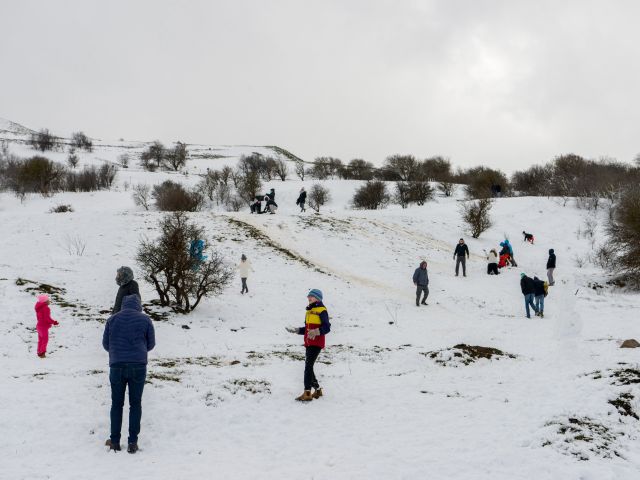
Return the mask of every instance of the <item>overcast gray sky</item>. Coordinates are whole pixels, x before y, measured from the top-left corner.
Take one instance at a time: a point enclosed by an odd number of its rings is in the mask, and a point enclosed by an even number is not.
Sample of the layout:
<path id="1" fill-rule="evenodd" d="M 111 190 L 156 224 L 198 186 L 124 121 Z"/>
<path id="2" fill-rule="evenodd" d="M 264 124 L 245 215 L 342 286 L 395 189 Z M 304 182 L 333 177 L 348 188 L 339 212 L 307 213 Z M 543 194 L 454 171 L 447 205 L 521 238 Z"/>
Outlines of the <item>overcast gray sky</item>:
<path id="1" fill-rule="evenodd" d="M 391 153 L 411 153 L 419 157 L 444 155 L 460 166 L 482 164 L 511 170 L 547 161 L 557 154 L 572 152 L 592 158 L 608 155 L 629 162 L 640 150 L 640 1 L 484 1 L 282 0 L 184 1 L 0 0 L 0 116 L 34 128 L 46 127 L 63 134 L 79 129 L 104 139 L 179 140 L 195 143 L 280 145 L 309 160 L 325 154 L 348 160 L 357 157 L 378 163 Z"/>

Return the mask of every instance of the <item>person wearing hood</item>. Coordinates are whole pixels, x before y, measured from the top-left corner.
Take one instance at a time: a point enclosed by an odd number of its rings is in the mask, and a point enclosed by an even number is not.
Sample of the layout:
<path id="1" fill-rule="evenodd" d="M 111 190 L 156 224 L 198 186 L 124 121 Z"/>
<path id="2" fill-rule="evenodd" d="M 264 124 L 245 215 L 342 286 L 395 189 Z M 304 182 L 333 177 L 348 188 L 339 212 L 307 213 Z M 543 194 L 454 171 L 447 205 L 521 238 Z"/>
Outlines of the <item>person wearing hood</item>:
<path id="1" fill-rule="evenodd" d="M 323 293 L 317 289 L 313 289 L 308 292 L 307 296 L 308 304 L 306 308 L 305 322 L 305 326 L 300 328 L 294 327 L 286 327 L 287 332 L 304 335 L 304 342 L 306 353 L 305 358 L 304 381 L 304 392 L 295 400 L 306 402 L 314 399 L 318 399 L 323 396 L 323 392 L 315 375 L 314 370 L 314 365 L 321 351 L 325 346 L 325 337 L 330 331 L 330 325 L 328 312 L 323 303 Z M 312 387 L 314 390 L 313 394 L 311 391 Z"/>
<path id="2" fill-rule="evenodd" d="M 122 266 L 117 271 L 116 282 L 119 286 L 114 306 L 112 310 L 112 314 L 118 313 L 121 309 L 122 301 L 124 297 L 131 295 L 137 295 L 140 297 L 139 287 L 137 283 L 133 278 L 134 278 L 133 272 L 131 268 L 126 266 Z"/>
<path id="3" fill-rule="evenodd" d="M 300 191 L 298 199 L 296 201 L 296 205 L 300 206 L 302 212 L 306 211 L 305 206 L 307 194 L 307 193 L 304 187 L 302 187 Z"/>
<path id="4" fill-rule="evenodd" d="M 120 441 L 125 392 L 128 388 L 129 400 L 129 421 L 128 452 L 135 453 L 138 449 L 138 438 L 142 413 L 141 402 L 146 376 L 146 368 L 148 360 L 148 354 L 155 346 L 155 330 L 150 318 L 142 312 L 141 298 L 135 294 L 123 297 L 121 310 L 106 321 L 102 342 L 104 349 L 109 352 L 109 358 L 111 394 L 112 401 L 110 415 L 111 426 L 110 437 L 106 443 L 110 450 L 120 451 Z"/>
<path id="5" fill-rule="evenodd" d="M 549 249 L 549 255 L 546 266 L 547 270 L 548 284 L 549 286 L 553 286 L 555 282 L 554 279 L 553 274 L 556 267 L 556 256 L 553 249 Z"/>
<path id="6" fill-rule="evenodd" d="M 247 284 L 247 279 L 249 275 L 249 271 L 254 271 L 251 264 L 248 260 L 245 254 L 241 254 L 241 262 L 238 264 L 237 269 L 240 274 L 242 285 L 241 294 L 247 293 L 249 292 Z"/>
<path id="7" fill-rule="evenodd" d="M 427 305 L 426 301 L 429 294 L 429 290 L 428 287 L 429 281 L 427 269 L 427 262 L 423 260 L 418 268 L 414 271 L 413 278 L 413 282 L 416 287 L 416 306 Z M 423 295 L 422 301 L 420 302 L 421 295 Z"/>
<path id="8" fill-rule="evenodd" d="M 35 305 L 35 309 L 37 320 L 36 330 L 38 335 L 37 355 L 41 358 L 45 358 L 49 337 L 49 329 L 53 326 L 57 326 L 60 324 L 56 320 L 52 319 L 49 304 L 50 306 L 50 300 L 48 296 L 44 294 L 37 297 L 37 301 Z"/>
<path id="9" fill-rule="evenodd" d="M 531 318 L 530 315 L 530 306 L 535 312 L 537 316 L 538 310 L 534 304 L 535 292 L 535 283 L 533 279 L 529 277 L 523 272 L 521 276 L 520 284 L 522 293 L 524 295 L 526 314 L 527 318 Z"/>

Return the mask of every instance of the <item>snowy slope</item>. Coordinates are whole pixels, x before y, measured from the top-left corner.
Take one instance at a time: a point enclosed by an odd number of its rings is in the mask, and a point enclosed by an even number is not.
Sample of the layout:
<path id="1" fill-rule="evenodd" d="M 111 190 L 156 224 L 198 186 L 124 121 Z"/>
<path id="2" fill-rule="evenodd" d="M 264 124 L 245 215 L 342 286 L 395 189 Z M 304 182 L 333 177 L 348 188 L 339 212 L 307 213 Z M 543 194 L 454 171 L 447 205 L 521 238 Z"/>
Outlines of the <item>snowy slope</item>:
<path id="1" fill-rule="evenodd" d="M 115 269 L 121 265 L 132 265 L 141 235 L 153 236 L 160 213 L 136 209 L 124 183 L 154 183 L 171 174 L 142 172 L 134 168 L 121 172 L 113 191 L 28 198 L 24 204 L 6 193 L 0 194 L 0 299 L 2 315 L 0 345 L 0 451 L 3 479 L 108 479 L 120 473 L 135 478 L 174 479 L 208 478 L 517 479 L 636 479 L 640 471 L 639 421 L 621 414 L 608 402 L 629 391 L 636 411 L 640 410 L 638 384 L 616 385 L 615 369 L 638 368 L 638 351 L 617 348 L 622 339 L 640 336 L 637 318 L 639 295 L 588 285 L 607 282 L 603 272 L 587 263 L 579 269 L 576 262 L 592 253 L 592 241 L 580 235 L 588 213 L 546 198 L 498 199 L 493 211 L 494 226 L 478 240 L 468 238 L 459 219 L 457 198 L 439 198 L 422 207 L 366 212 L 350 210 L 347 204 L 359 182 L 327 181 L 333 200 L 321 214 L 299 214 L 294 202 L 302 181 L 273 182 L 280 207 L 277 216 L 207 210 L 191 216 L 206 228 L 213 246 L 233 263 L 247 253 L 256 272 L 249 279 L 250 295 L 241 297 L 239 278 L 220 297 L 207 300 L 190 316 L 173 315 L 156 323 L 157 347 L 150 355 L 149 382 L 144 393 L 140 452 L 136 456 L 106 453 L 102 443 L 108 437 L 110 400 L 107 355 L 101 348 L 103 322 L 116 294 Z M 302 391 L 302 339 L 288 334 L 283 327 L 303 324 L 306 291 L 322 288 L 333 326 L 317 369 L 326 397 L 301 406 L 292 399 Z M 48 359 L 35 356 L 36 343 L 33 284 L 15 285 L 18 277 L 63 288 L 64 307 L 54 302 L 51 313 L 62 325 L 52 332 Z M 548 247 L 558 254 L 557 284 L 547 298 L 545 319 L 525 319 L 518 273 L 544 276 Z M 488 278 L 482 249 L 494 248 L 506 233 L 511 238 L 520 267 Z M 498 348 L 514 356 L 462 365 L 449 349 L 460 343 Z M 415 308 L 411 275 L 422 257 L 429 261 L 430 287 L 429 307 Z M 472 254 L 467 278 L 453 276 L 452 249 L 460 236 L 466 237 Z M 52 205 L 72 203 L 75 213 L 47 214 Z M 67 250 L 74 238 L 87 244 L 82 257 Z M 536 245 L 523 244 L 518 233 L 524 229 L 537 235 Z M 140 282 L 145 302 L 154 297 L 151 285 Z M 195 183 L 197 176 L 172 175 L 180 181 Z M 604 240 L 597 228 L 595 245 Z M 602 225 L 606 211 L 595 216 Z"/>

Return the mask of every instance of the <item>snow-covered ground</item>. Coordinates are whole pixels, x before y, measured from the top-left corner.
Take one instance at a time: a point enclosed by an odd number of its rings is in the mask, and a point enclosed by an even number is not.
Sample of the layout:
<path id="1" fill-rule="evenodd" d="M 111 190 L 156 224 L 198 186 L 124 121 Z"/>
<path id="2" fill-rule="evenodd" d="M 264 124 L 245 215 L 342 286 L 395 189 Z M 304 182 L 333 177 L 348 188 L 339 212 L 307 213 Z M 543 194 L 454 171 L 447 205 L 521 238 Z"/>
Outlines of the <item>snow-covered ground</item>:
<path id="1" fill-rule="evenodd" d="M 497 200 L 492 212 L 495 226 L 474 241 L 459 220 L 459 198 L 442 198 L 403 210 L 396 206 L 380 211 L 353 211 L 347 204 L 359 182 L 325 181 L 333 200 L 321 213 L 299 213 L 294 201 L 303 182 L 295 179 L 264 185 L 276 188 L 277 216 L 227 213 L 211 208 L 189 216 L 207 229 L 210 243 L 234 265 L 245 252 L 256 271 L 249 279 L 250 294 L 242 297 L 238 277 L 221 296 L 205 300 L 191 316 L 172 315 L 155 323 L 157 344 L 150 356 L 138 455 L 108 454 L 103 443 L 108 436 L 110 397 L 107 354 L 101 347 L 103 325 L 116 294 L 115 269 L 128 264 L 138 273 L 134 259 L 141 237 L 155 235 L 160 213 L 135 207 L 125 184 L 157 183 L 168 176 L 193 185 L 206 167 L 219 168 L 218 158 L 192 160 L 189 175 L 143 172 L 134 166 L 120 171 L 113 191 L 59 194 L 51 198 L 31 196 L 23 203 L 8 193 L 0 193 L 0 304 L 0 479 L 152 478 L 157 479 L 225 478 L 394 479 L 637 479 L 640 475 L 639 421 L 608 403 L 629 391 L 631 408 L 639 412 L 638 350 L 617 348 L 622 340 L 640 336 L 637 319 L 640 296 L 607 287 L 604 273 L 584 260 L 605 238 L 597 227 L 594 241 L 583 236 L 587 219 L 603 222 L 607 212 L 593 214 L 548 198 L 507 198 Z M 303 405 L 292 399 L 302 392 L 303 350 L 300 337 L 286 333 L 284 326 L 303 324 L 306 291 L 320 287 L 331 316 L 332 330 L 317 369 L 326 397 Z M 519 284 L 520 271 L 543 277 L 549 247 L 558 255 L 557 281 L 546 300 L 545 319 L 526 319 Z M 37 359 L 33 288 L 42 282 L 62 289 L 51 309 L 61 326 L 52 331 L 47 359 Z M 507 234 L 513 242 L 519 268 L 487 277 L 483 249 L 495 248 Z M 429 306 L 416 308 L 411 274 L 423 257 L 429 262 L 430 290 Z M 452 348 L 458 344 L 492 347 L 513 355 L 465 364 Z M 462 235 L 471 249 L 467 278 L 454 276 L 453 247 Z M 83 162 L 113 161 L 126 147 L 97 147 Z M 74 213 L 52 214 L 48 209 L 61 203 L 73 205 Z M 155 297 L 151 285 L 140 281 L 145 302 Z M 535 233 L 536 245 L 521 242 L 522 229 Z M 81 256 L 68 248 L 75 240 L 87 245 Z M 34 152 L 12 142 L 11 151 L 25 156 Z M 624 368 L 636 383 L 624 382 Z M 18 277 L 35 282 L 16 285 Z"/>

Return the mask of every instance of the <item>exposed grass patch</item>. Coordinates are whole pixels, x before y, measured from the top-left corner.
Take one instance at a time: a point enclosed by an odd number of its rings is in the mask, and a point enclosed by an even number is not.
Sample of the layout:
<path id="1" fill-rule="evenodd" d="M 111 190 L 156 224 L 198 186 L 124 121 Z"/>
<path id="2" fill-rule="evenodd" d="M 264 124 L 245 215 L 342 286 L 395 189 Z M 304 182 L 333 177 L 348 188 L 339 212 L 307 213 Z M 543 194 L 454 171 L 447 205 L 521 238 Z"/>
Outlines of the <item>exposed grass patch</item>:
<path id="1" fill-rule="evenodd" d="M 628 392 L 622 393 L 614 400 L 609 400 L 608 403 L 614 406 L 617 410 L 620 415 L 625 416 L 629 416 L 638 420 L 640 419 L 637 413 L 635 412 L 631 403 L 635 398 L 633 394 Z"/>
<path id="2" fill-rule="evenodd" d="M 545 440 L 541 445 L 545 447 L 550 446 L 564 454 L 573 456 L 582 461 L 587 461 L 593 455 L 605 458 L 622 457 L 617 448 L 617 439 L 625 434 L 621 432 L 612 431 L 611 428 L 591 418 L 575 416 L 549 421 L 545 426 L 554 428 L 555 438 Z"/>
<path id="3" fill-rule="evenodd" d="M 498 360 L 506 358 L 517 359 L 516 355 L 504 352 L 496 348 L 491 347 L 475 346 L 463 344 L 458 344 L 453 347 L 436 351 L 422 352 L 421 354 L 433 360 L 438 364 L 444 366 L 448 366 L 469 365 L 481 359 L 494 360 Z"/>

